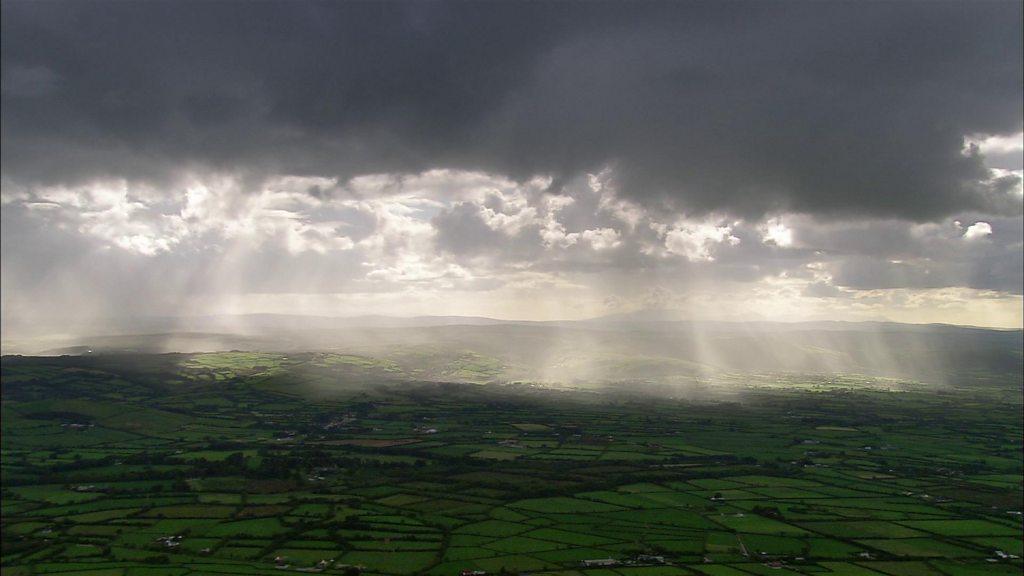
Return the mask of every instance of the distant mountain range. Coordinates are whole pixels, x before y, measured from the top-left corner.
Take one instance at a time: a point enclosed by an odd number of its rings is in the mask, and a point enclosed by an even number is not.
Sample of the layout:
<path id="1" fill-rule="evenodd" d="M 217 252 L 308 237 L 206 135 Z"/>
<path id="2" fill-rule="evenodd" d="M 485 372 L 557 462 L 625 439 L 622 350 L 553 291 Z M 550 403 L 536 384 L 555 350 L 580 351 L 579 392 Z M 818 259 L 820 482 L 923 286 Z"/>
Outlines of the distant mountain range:
<path id="1" fill-rule="evenodd" d="M 581 321 L 543 322 L 507 321 L 481 317 L 427 316 L 408 318 L 369 316 L 342 318 L 278 315 L 211 316 L 187 318 L 152 318 L 106 326 L 107 333 L 81 331 L 86 335 L 4 342 L 4 354 L 102 354 L 132 352 L 199 352 L 235 350 L 290 352 L 323 351 L 363 355 L 401 363 L 426 376 L 468 380 L 595 381 L 639 381 L 660 382 L 730 373 L 851 373 L 937 382 L 994 380 L 1019 382 L 1022 372 L 1022 332 L 944 325 L 916 325 L 885 322 L 804 322 L 798 323 L 685 321 L 659 311 L 617 315 Z"/>
<path id="2" fill-rule="evenodd" d="M 595 329 L 599 328 L 661 330 L 676 330 L 691 327 L 705 331 L 728 332 L 817 330 L 927 332 L 938 330 L 980 330 L 1013 331 L 1008 330 L 941 324 L 908 324 L 885 321 L 826 321 L 780 322 L 757 320 L 748 322 L 726 321 L 688 320 L 683 313 L 673 310 L 643 310 L 579 320 L 545 321 L 507 320 L 476 316 L 425 316 L 403 317 L 379 315 L 368 315 L 341 317 L 304 315 L 270 314 L 215 315 L 178 317 L 158 316 L 135 318 L 111 319 L 90 323 L 67 324 L 61 321 L 59 332 L 94 335 L 195 332 L 242 334 L 261 334 L 268 330 L 279 331 L 329 330 L 359 328 L 397 328 L 451 326 L 486 326 L 501 325 L 570 327 Z M 32 333 L 34 326 L 7 326 L 16 333 Z M 45 325 L 35 332 L 46 331 Z"/>

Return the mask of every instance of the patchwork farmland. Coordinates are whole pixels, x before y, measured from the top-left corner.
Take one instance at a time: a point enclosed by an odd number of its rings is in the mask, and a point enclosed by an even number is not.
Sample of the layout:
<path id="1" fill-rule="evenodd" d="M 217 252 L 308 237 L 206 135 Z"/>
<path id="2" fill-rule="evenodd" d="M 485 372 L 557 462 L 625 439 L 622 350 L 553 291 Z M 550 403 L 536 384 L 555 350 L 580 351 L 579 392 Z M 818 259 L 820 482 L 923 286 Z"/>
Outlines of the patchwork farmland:
<path id="1" fill-rule="evenodd" d="M 1021 570 L 1021 409 L 1019 384 L 960 389 L 848 376 L 762 375 L 719 381 L 720 393 L 674 395 L 663 390 L 557 389 L 521 384 L 474 385 L 419 382 L 394 361 L 345 355 L 223 353 L 2 359 L 3 573 L 93 576 L 320 573 L 401 575 L 410 574 L 548 573 L 569 576 L 737 576 L 788 573 L 844 576 L 1018 574 Z"/>

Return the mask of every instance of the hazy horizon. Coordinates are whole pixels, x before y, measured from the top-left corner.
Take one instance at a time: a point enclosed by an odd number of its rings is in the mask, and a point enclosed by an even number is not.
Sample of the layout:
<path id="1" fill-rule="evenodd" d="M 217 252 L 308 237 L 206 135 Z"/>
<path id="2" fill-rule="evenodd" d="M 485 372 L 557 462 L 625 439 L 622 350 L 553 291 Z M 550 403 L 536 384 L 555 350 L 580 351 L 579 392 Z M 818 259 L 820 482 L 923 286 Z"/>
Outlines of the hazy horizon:
<path id="1" fill-rule="evenodd" d="M 396 314 L 378 313 L 356 314 L 257 312 L 227 314 L 163 315 L 131 315 L 84 319 L 70 322 L 65 318 L 41 316 L 35 317 L 31 321 L 42 326 L 58 326 L 91 325 L 101 329 L 105 326 L 117 327 L 150 322 L 166 322 L 169 326 L 200 320 L 222 320 L 252 318 L 288 318 L 333 321 L 339 321 L 338 328 L 346 328 L 346 321 L 393 321 L 400 322 L 411 321 L 463 323 L 470 324 L 478 322 L 537 324 L 580 324 L 604 322 L 678 323 L 742 325 L 770 324 L 787 325 L 843 324 L 856 325 L 889 324 L 897 326 L 945 326 L 957 328 L 975 328 L 987 330 L 1019 331 L 1024 329 L 1018 326 L 983 325 L 946 322 L 918 322 L 894 320 L 883 316 L 852 319 L 835 319 L 825 316 L 802 319 L 775 319 L 759 318 L 737 319 L 731 317 L 701 316 L 690 316 L 684 310 L 657 308 L 640 308 L 627 311 L 620 311 L 593 316 L 539 318 L 489 316 L 461 314 Z"/>

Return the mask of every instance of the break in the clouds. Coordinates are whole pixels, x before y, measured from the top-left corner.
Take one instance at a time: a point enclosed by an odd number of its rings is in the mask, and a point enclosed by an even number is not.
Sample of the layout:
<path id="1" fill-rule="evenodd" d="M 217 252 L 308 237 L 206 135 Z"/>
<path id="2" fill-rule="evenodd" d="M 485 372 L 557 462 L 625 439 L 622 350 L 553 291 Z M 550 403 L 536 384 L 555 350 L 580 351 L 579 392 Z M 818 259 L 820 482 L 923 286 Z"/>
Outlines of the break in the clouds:
<path id="1" fill-rule="evenodd" d="M 1019 326 L 1022 285 L 1022 15 L 1020 2 L 864 3 L 160 3 L 4 2 L 2 26 L 3 318 L 49 315 L 179 314 L 260 311 L 482 314 L 535 318 L 577 317 L 644 307 L 672 307 L 729 319 L 878 318 Z"/>

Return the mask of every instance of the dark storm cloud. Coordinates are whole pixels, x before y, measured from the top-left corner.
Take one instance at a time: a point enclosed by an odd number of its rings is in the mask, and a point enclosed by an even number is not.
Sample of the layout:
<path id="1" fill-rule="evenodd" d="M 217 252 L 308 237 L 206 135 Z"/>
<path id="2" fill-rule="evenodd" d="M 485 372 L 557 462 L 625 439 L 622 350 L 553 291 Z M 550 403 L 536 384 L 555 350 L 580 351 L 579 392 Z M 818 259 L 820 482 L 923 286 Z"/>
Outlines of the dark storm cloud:
<path id="1" fill-rule="evenodd" d="M 373 172 L 414 172 L 438 166 L 489 171 L 521 178 L 545 173 L 560 181 L 613 164 L 621 193 L 654 207 L 755 216 L 768 211 L 796 211 L 828 216 L 882 216 L 927 220 L 963 211 L 1019 214 L 1021 198 L 1010 191 L 1016 179 L 993 180 L 980 156 L 961 154 L 965 134 L 1014 134 L 1021 130 L 1022 39 L 1020 2 L 844 3 L 313 3 L 5 2 L 2 9 L 4 177 L 23 184 L 79 181 L 96 175 L 158 180 L 183 168 L 225 170 L 255 178 L 268 172 L 346 177 Z"/>

